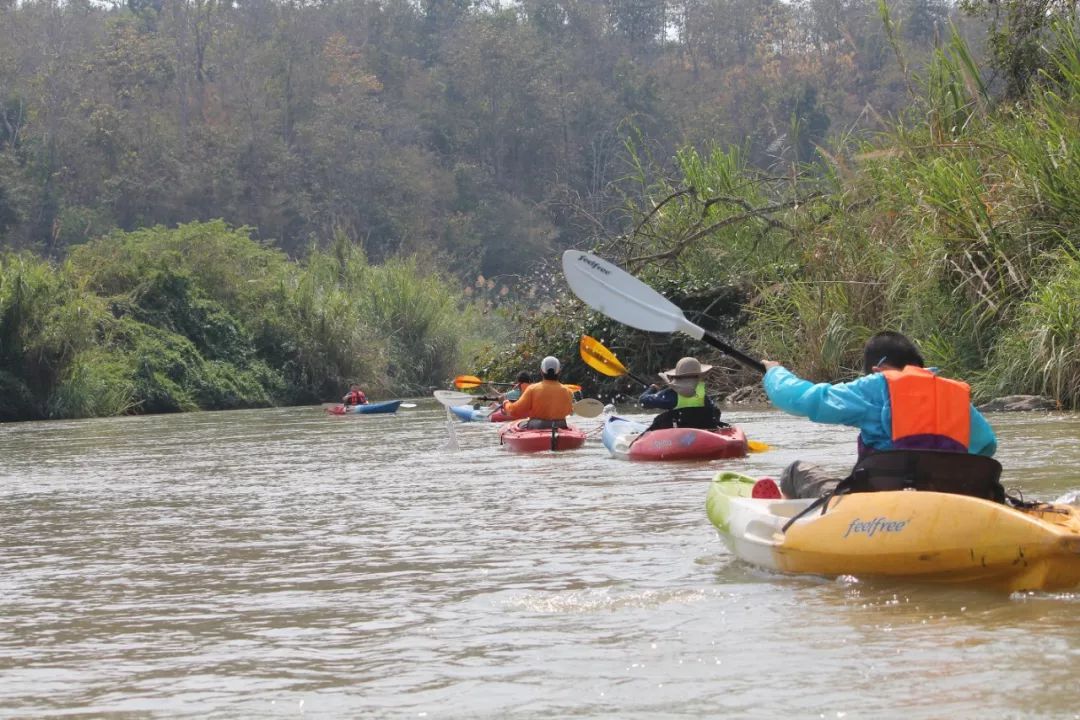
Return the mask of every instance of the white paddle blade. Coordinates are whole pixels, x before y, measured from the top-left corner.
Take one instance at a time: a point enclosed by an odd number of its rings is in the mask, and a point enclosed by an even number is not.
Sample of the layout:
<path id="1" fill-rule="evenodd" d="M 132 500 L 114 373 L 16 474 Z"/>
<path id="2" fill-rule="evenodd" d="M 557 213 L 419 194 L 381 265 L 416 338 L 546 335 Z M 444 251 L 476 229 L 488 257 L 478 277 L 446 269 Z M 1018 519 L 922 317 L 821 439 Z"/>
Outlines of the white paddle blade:
<path id="1" fill-rule="evenodd" d="M 574 414 L 580 417 L 587 418 L 594 418 L 599 416 L 603 413 L 605 405 L 597 399 L 588 398 L 574 403 L 573 408 Z"/>
<path id="2" fill-rule="evenodd" d="M 615 265 L 593 254 L 578 250 L 566 250 L 562 258 L 563 270 L 571 290 L 588 306 L 619 322 L 641 330 L 670 333 L 678 331 L 699 339 L 704 336 L 704 330 L 686 319 L 680 309 L 655 290 Z"/>
<path id="3" fill-rule="evenodd" d="M 469 404 L 475 400 L 474 396 L 461 392 L 442 390 L 436 390 L 433 394 L 436 400 L 446 407 L 459 406 Z"/>
<path id="4" fill-rule="evenodd" d="M 450 409 L 449 404 L 445 410 L 447 416 L 448 440 L 446 448 L 451 451 L 455 451 L 459 450 L 459 446 L 457 440 L 456 432 L 454 427 L 455 423 L 454 416 Z"/>
<path id="5" fill-rule="evenodd" d="M 404 402 L 399 405 L 400 408 L 417 408 L 417 403 Z"/>

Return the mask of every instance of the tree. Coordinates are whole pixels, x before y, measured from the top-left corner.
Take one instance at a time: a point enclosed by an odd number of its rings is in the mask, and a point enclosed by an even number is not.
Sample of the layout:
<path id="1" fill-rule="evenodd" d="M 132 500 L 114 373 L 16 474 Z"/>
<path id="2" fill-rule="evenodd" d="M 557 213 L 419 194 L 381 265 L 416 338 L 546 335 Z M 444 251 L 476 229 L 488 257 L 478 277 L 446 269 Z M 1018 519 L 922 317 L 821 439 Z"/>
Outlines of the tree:
<path id="1" fill-rule="evenodd" d="M 637 46 L 647 46 L 663 42 L 667 23 L 667 9 L 665 0 L 607 0 L 610 21 L 613 32 L 622 38 Z"/>
<path id="2" fill-rule="evenodd" d="M 1052 23 L 1060 19 L 1075 22 L 1076 18 L 1077 0 L 961 0 L 960 7 L 969 14 L 989 17 L 991 24 L 988 41 L 994 67 L 1005 76 L 1006 95 L 1011 98 L 1017 98 L 1023 95 L 1039 70 L 1045 66 L 1048 56 L 1043 41 Z"/>

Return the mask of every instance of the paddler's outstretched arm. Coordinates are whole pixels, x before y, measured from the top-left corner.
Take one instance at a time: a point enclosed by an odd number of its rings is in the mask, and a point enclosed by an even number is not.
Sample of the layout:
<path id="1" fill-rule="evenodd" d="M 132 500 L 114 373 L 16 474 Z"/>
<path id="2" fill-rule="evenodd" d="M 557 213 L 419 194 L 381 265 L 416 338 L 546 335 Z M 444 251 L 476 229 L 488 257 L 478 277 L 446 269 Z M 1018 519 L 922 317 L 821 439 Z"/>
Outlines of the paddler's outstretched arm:
<path id="1" fill-rule="evenodd" d="M 799 377 L 786 368 L 773 361 L 764 361 L 767 369 L 763 381 L 765 392 L 774 406 L 790 414 L 806 417 L 815 422 L 861 427 L 870 416 L 880 421 L 881 408 L 888 406 L 887 387 L 884 376 L 879 374 L 864 376 L 851 382 L 833 385 L 828 383 L 812 383 Z"/>
<path id="2" fill-rule="evenodd" d="M 774 361 L 765 361 L 766 371 L 763 382 L 766 393 L 775 407 L 791 414 L 808 418 L 815 422 L 844 425 L 861 428 L 863 441 L 873 448 L 891 447 L 891 409 L 887 382 L 883 374 L 877 372 L 840 384 L 812 383 L 799 377 Z M 970 420 L 969 453 L 991 456 L 996 452 L 996 438 L 989 424 L 979 411 L 971 405 Z"/>

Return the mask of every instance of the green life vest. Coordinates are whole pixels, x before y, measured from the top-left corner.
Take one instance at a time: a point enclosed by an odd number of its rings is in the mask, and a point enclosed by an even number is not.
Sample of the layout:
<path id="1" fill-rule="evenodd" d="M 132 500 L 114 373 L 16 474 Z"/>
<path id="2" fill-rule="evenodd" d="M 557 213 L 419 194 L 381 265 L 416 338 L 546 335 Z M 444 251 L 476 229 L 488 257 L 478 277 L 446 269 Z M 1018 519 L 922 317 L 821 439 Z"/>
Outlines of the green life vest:
<path id="1" fill-rule="evenodd" d="M 695 389 L 695 393 L 692 397 L 687 397 L 677 393 L 677 403 L 674 409 L 695 408 L 700 408 L 705 407 L 706 387 L 704 382 L 699 381 Z"/>

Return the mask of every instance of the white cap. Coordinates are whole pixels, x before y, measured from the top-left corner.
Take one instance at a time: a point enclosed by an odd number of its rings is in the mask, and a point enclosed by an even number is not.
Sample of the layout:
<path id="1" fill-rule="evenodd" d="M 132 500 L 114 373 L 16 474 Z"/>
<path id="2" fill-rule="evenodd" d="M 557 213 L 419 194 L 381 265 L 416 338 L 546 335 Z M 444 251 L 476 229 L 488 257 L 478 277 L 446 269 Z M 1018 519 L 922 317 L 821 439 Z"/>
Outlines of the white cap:
<path id="1" fill-rule="evenodd" d="M 540 368 L 542 373 L 546 374 L 548 371 L 552 371 L 557 374 L 560 372 L 560 362 L 555 356 L 547 356 L 542 360 Z"/>

